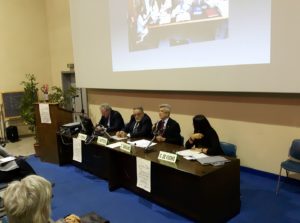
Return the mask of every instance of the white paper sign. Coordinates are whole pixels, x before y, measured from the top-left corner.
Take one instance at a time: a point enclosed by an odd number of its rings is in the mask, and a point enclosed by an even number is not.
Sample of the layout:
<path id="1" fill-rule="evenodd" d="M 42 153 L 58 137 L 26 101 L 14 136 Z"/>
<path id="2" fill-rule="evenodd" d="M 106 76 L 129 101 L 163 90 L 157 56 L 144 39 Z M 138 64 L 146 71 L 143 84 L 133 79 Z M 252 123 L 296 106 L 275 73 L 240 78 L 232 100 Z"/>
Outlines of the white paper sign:
<path id="1" fill-rule="evenodd" d="M 138 157 L 136 158 L 137 172 L 137 187 L 141 188 L 150 193 L 151 191 L 151 162 L 147 160 Z"/>
<path id="2" fill-rule="evenodd" d="M 101 145 L 106 146 L 108 142 L 108 139 L 100 136 L 98 136 L 97 139 L 97 144 Z"/>
<path id="3" fill-rule="evenodd" d="M 79 139 L 83 141 L 85 141 L 87 139 L 87 135 L 82 133 L 79 133 L 77 137 Z"/>
<path id="4" fill-rule="evenodd" d="M 158 158 L 160 160 L 162 160 L 168 162 L 175 163 L 177 159 L 177 154 L 170 153 L 162 151 L 160 151 Z"/>
<path id="5" fill-rule="evenodd" d="M 50 115 L 49 104 L 44 103 L 40 103 L 39 105 L 39 109 L 40 115 L 41 123 L 46 123 L 51 124 L 51 119 Z"/>
<path id="6" fill-rule="evenodd" d="M 82 143 L 81 139 L 75 138 L 73 138 L 73 160 L 78 162 L 82 163 L 82 145 L 81 141 Z"/>
<path id="7" fill-rule="evenodd" d="M 126 152 L 130 153 L 131 151 L 131 145 L 123 142 L 121 142 L 120 147 L 120 149 Z"/>

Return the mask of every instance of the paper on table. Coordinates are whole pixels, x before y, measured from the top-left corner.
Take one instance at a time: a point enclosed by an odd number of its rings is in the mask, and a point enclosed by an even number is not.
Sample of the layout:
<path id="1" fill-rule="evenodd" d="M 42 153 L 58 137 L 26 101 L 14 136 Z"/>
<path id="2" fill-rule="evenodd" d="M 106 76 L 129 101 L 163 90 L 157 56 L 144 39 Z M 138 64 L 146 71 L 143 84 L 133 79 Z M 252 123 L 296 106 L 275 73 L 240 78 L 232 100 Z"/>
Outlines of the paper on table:
<path id="1" fill-rule="evenodd" d="M 129 144 L 134 145 L 138 147 L 144 148 L 148 147 L 148 146 L 151 141 L 143 139 L 139 140 L 130 142 L 128 142 Z M 155 145 L 157 144 L 152 142 L 150 146 L 150 147 Z"/>
<path id="2" fill-rule="evenodd" d="M 117 142 L 117 143 L 110 144 L 105 147 L 112 148 L 116 148 L 121 146 L 121 142 Z"/>
<path id="3" fill-rule="evenodd" d="M 195 154 L 199 154 L 199 151 L 192 150 L 190 149 L 185 149 L 187 150 L 177 151 L 176 154 L 183 156 L 191 156 Z"/>
<path id="4" fill-rule="evenodd" d="M 81 142 L 82 143 L 81 139 L 75 138 L 73 138 L 73 160 L 78 162 L 82 163 L 82 146 Z"/>
<path id="5" fill-rule="evenodd" d="M 183 156 L 184 159 L 191 160 L 195 160 L 200 158 L 209 157 L 206 154 L 202 153 L 201 153 L 198 151 L 193 150 L 189 149 L 185 150 L 184 150 L 176 152 L 176 154 Z"/>
<path id="6" fill-rule="evenodd" d="M 191 156 L 184 156 L 183 158 L 187 160 L 196 160 Z"/>
<path id="7" fill-rule="evenodd" d="M 145 190 L 146 191 L 151 192 L 151 162 L 147 160 L 138 157 L 136 158 L 137 172 L 137 187 L 138 187 Z"/>
<path id="8" fill-rule="evenodd" d="M 120 141 L 126 139 L 126 137 L 119 137 L 115 135 L 116 136 L 111 136 L 111 138 L 117 141 Z"/>
<path id="9" fill-rule="evenodd" d="M 44 103 L 40 103 L 39 105 L 39 109 L 40 115 L 41 123 L 46 123 L 50 124 L 51 122 L 50 112 L 49 108 L 49 104 Z"/>
<path id="10" fill-rule="evenodd" d="M 204 158 L 209 156 L 203 153 L 198 153 L 200 154 L 194 154 L 192 157 L 195 159 Z"/>

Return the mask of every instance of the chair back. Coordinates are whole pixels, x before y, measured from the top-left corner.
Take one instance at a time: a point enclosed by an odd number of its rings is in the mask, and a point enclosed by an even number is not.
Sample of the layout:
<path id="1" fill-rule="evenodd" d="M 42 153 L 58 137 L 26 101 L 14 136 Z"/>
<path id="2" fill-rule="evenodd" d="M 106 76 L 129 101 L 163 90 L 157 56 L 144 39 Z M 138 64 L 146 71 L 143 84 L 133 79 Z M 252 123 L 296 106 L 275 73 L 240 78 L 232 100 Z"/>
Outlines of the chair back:
<path id="1" fill-rule="evenodd" d="M 184 138 L 185 137 L 181 136 L 180 143 L 181 146 L 185 145 L 184 144 Z"/>
<path id="2" fill-rule="evenodd" d="M 236 145 L 230 143 L 224 142 L 220 142 L 221 147 L 225 155 L 231 157 L 236 157 L 236 149 L 237 151 Z"/>
<path id="3" fill-rule="evenodd" d="M 294 140 L 293 141 L 289 152 L 289 156 L 295 159 L 300 160 L 300 139 L 296 139 Z"/>

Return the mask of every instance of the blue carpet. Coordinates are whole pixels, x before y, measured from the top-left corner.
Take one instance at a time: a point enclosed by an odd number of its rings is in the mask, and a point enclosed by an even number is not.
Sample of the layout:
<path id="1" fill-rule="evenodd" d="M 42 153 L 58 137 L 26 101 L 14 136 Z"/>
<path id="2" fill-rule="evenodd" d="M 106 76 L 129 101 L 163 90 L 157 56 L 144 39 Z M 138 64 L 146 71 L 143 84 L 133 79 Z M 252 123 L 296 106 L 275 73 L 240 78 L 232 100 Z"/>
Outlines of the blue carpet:
<path id="1" fill-rule="evenodd" d="M 52 204 L 52 218 L 56 220 L 71 213 L 82 215 L 94 211 L 100 215 L 114 223 L 161 223 L 192 222 L 192 221 L 170 211 L 144 199 L 124 189 L 119 189 L 113 192 L 109 192 L 107 182 L 96 177 L 73 166 L 66 166 L 60 167 L 56 165 L 42 162 L 33 156 L 29 156 L 28 161 L 38 174 L 55 183 L 54 192 L 54 196 Z M 242 205 L 240 214 L 229 221 L 233 223 L 286 222 L 300 222 L 300 187 L 290 183 L 282 183 L 279 195 L 275 195 L 276 180 L 265 177 L 256 175 L 252 173 L 241 171 L 241 195 Z"/>

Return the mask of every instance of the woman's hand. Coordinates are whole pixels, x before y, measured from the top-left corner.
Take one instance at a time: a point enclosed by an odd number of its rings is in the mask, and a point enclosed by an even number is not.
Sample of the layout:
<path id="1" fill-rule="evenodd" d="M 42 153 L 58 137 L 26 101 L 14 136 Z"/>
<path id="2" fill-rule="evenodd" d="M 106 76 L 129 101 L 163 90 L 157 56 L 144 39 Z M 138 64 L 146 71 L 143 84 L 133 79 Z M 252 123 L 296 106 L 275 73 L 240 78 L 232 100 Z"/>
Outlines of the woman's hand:
<path id="1" fill-rule="evenodd" d="M 196 139 L 200 139 L 204 137 L 204 135 L 200 133 L 195 133 L 191 135 L 189 139 L 189 142 L 192 144 Z"/>
<path id="2" fill-rule="evenodd" d="M 207 148 L 194 148 L 191 150 L 201 153 L 205 153 L 206 154 L 208 150 Z"/>
<path id="3" fill-rule="evenodd" d="M 194 133 L 196 134 L 192 134 L 190 138 L 193 140 L 200 139 L 204 137 L 204 135 L 200 133 Z"/>

